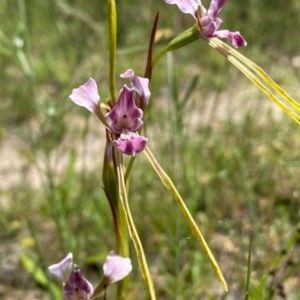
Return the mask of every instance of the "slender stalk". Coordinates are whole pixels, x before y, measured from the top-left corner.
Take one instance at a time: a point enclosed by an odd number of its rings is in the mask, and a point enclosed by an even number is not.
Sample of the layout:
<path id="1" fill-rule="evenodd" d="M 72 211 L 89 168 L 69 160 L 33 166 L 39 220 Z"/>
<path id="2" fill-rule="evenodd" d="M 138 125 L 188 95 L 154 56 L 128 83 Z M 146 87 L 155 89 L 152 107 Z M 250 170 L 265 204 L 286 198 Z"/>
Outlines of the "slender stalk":
<path id="1" fill-rule="evenodd" d="M 110 81 L 109 79 L 110 87 L 110 91 L 111 99 L 114 104 L 115 100 L 115 77 L 116 59 L 117 37 L 117 21 L 116 4 L 115 0 L 107 0 L 108 8 L 109 33 L 109 56 L 110 54 L 109 63 L 110 63 L 109 67 Z"/>
<path id="2" fill-rule="evenodd" d="M 164 55 L 168 52 L 171 51 L 178 49 L 199 39 L 199 33 L 196 27 L 192 27 L 187 30 L 183 32 L 170 41 L 167 46 L 160 50 L 155 56 L 152 61 L 152 68 L 155 66 L 160 59 Z"/>
<path id="3" fill-rule="evenodd" d="M 121 204 L 119 200 L 118 183 L 116 172 L 116 160 L 113 153 L 113 147 L 109 137 L 108 132 L 106 132 L 106 146 L 104 158 L 103 173 L 103 184 L 105 193 L 109 203 L 113 219 L 117 253 L 124 257 L 128 257 L 129 255 L 128 235 L 127 226 L 125 215 Z M 127 277 L 118 283 L 118 290 L 117 294 L 118 300 L 122 300 L 126 299 L 125 294 L 126 289 L 129 281 L 129 277 Z M 96 290 L 100 292 L 101 291 L 101 282 Z M 97 295 L 95 292 L 95 296 Z"/>
<path id="4" fill-rule="evenodd" d="M 117 165 L 117 172 L 119 189 L 120 201 L 121 201 L 126 218 L 128 229 L 135 248 L 139 265 L 143 276 L 149 291 L 151 300 L 155 300 L 156 299 L 154 286 L 146 259 L 142 244 L 141 242 L 134 223 L 131 213 L 128 201 L 126 188 L 124 179 L 124 175 L 122 159 L 121 154 L 116 150 L 115 150 Z"/>
<path id="5" fill-rule="evenodd" d="M 152 153 L 147 146 L 144 151 L 145 154 L 154 169 L 167 189 L 169 190 L 179 206 L 182 214 L 185 219 L 189 225 L 191 230 L 198 241 L 202 249 L 207 256 L 213 268 L 218 279 L 222 285 L 225 291 L 228 291 L 227 283 L 226 282 L 215 258 L 204 238 L 201 232 L 193 218 L 176 188 L 172 181 L 157 161 Z"/>

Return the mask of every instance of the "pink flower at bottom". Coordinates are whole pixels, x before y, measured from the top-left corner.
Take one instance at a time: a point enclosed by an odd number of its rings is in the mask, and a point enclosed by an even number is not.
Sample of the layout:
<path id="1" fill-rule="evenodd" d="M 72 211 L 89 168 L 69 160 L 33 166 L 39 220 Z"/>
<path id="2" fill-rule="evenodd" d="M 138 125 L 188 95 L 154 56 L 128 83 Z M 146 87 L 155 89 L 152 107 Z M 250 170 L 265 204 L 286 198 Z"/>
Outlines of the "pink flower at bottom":
<path id="1" fill-rule="evenodd" d="M 103 266 L 104 276 L 109 284 L 122 280 L 125 277 L 131 272 L 132 268 L 132 266 L 130 258 L 125 258 L 118 255 L 111 251 L 107 257 L 105 261 Z"/>
<path id="2" fill-rule="evenodd" d="M 92 295 L 93 295 L 94 290 L 92 284 L 82 276 L 80 271 L 76 266 L 70 275 L 70 276 L 68 280 L 63 287 L 63 292 L 64 300 L 90 300 Z"/>
<path id="3" fill-rule="evenodd" d="M 77 266 L 73 262 L 73 254 L 69 253 L 66 257 L 59 262 L 48 267 L 49 272 L 57 277 L 61 279 L 63 286 L 63 294 L 64 300 L 90 300 L 92 295 L 94 291 L 92 284 L 81 275 L 81 272 Z"/>

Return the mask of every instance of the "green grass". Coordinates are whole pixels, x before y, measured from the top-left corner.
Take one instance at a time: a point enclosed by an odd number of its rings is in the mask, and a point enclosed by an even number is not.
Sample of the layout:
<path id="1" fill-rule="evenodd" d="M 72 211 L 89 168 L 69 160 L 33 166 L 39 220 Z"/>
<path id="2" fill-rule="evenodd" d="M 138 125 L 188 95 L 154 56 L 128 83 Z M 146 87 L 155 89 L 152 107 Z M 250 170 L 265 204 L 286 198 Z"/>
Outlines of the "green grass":
<path id="1" fill-rule="evenodd" d="M 149 137 L 149 146 L 171 176 L 204 234 L 222 268 L 229 285 L 229 294 L 223 294 L 205 257 L 194 240 L 177 207 L 142 154 L 137 157 L 131 177 L 129 200 L 135 221 L 147 255 L 159 299 L 245 299 L 250 235 L 253 234 L 249 295 L 248 299 L 273 299 L 284 291 L 289 299 L 298 299 L 300 295 L 299 280 L 299 178 L 300 168 L 298 126 L 278 111 L 218 54 L 201 41 L 180 50 L 159 63 L 153 74 L 151 104 L 145 120 L 145 131 Z M 31 295 L 31 299 L 55 299 L 56 288 L 44 270 L 71 250 L 87 276 L 95 283 L 102 271 L 101 263 L 109 251 L 115 247 L 110 209 L 102 189 L 101 173 L 104 138 L 103 128 L 95 118 L 72 104 L 68 99 L 71 90 L 92 75 L 99 84 L 101 98 L 105 100 L 109 95 L 108 79 L 106 1 L 63 1 L 17 1 L 1 0 L 0 5 L 0 95 L 0 138 L 3 163 L 10 160 L 11 168 L 1 168 L 0 232 L 0 296 L 4 298 L 11 294 L 15 299 Z M 291 59 L 298 54 L 299 1 L 247 1 L 230 0 L 222 12 L 224 26 L 241 31 L 250 45 L 241 51 L 250 58 L 259 63 L 284 87 L 299 99 L 299 69 L 291 65 Z M 180 15 L 175 7 L 168 7 L 160 0 L 139 2 L 124 0 L 119 5 L 119 49 L 117 75 L 132 66 L 139 76 L 144 70 L 146 54 L 143 49 L 147 43 L 155 13 L 160 8 L 160 28 L 171 28 L 178 32 L 190 26 L 191 19 Z M 128 299 L 147 299 L 148 295 L 139 271 L 133 249 L 131 249 L 134 269 L 131 275 Z M 113 289 L 109 292 L 108 299 L 112 299 Z M 117 87 L 121 87 L 122 81 L 117 79 Z M 192 92 L 185 97 L 190 86 Z"/>

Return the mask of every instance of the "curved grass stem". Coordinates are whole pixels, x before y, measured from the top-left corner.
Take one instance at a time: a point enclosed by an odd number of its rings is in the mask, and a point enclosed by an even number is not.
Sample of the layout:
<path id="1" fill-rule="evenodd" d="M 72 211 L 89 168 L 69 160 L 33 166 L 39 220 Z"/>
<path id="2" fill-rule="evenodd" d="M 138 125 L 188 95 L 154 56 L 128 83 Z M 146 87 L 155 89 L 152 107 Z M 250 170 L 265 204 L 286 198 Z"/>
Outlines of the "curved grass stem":
<path id="1" fill-rule="evenodd" d="M 128 201 L 126 187 L 124 179 L 124 175 L 122 159 L 120 152 L 119 153 L 115 148 L 118 183 L 120 200 L 122 204 L 124 211 L 126 219 L 129 232 L 135 248 L 139 265 L 143 276 L 149 291 L 151 300 L 155 300 L 156 299 L 154 286 L 146 259 L 142 244 L 135 226 L 131 213 Z"/>
<path id="2" fill-rule="evenodd" d="M 218 279 L 222 285 L 225 291 L 228 291 L 228 287 L 220 268 L 214 256 L 204 238 L 201 232 L 193 218 L 176 188 L 172 181 L 157 161 L 152 153 L 147 146 L 144 151 L 145 154 L 154 169 L 160 178 L 163 183 L 170 192 L 177 203 L 180 209 L 183 216 L 189 225 L 191 230 L 198 241 L 202 249 L 208 258 Z"/>
<path id="3" fill-rule="evenodd" d="M 240 53 L 233 48 L 217 38 L 213 38 L 208 40 L 209 45 L 214 48 L 218 51 L 223 55 L 253 83 L 265 94 L 279 107 L 288 115 L 295 121 L 300 125 L 300 104 L 296 101 L 283 89 L 275 82 L 271 79 L 269 75 L 260 67 Z"/>

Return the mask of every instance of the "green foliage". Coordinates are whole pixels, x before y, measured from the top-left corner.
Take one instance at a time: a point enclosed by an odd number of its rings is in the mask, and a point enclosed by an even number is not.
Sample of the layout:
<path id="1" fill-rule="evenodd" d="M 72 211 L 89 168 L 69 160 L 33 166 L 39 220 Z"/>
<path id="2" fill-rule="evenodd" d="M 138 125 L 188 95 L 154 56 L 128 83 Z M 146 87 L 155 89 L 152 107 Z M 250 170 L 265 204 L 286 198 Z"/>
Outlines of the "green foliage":
<path id="1" fill-rule="evenodd" d="M 297 231 L 299 219 L 299 147 L 298 128 L 269 107 L 265 109 L 261 103 L 269 100 L 259 98 L 216 52 L 198 41 L 188 49 L 177 50 L 166 62 L 160 62 L 153 74 L 151 105 L 145 121 L 151 147 L 165 168 L 169 170 L 187 205 L 205 232 L 228 280 L 230 292 L 227 296 L 217 289 L 212 274 L 177 209 L 142 155 L 137 157 L 132 175 L 129 199 L 136 225 L 144 244 L 160 299 L 240 299 L 245 298 L 250 232 L 253 236 L 249 299 L 271 299 L 278 291 L 279 284 L 286 286 L 289 299 L 297 299 L 300 295 L 299 284 L 293 287 L 293 280 L 298 282 L 299 250 Z M 104 134 L 93 119 L 73 108 L 67 99 L 72 89 L 91 76 L 97 78 L 104 100 L 108 95 L 106 1 L 57 0 L 53 1 L 2 0 L 0 14 L 0 98 L 1 140 L 3 147 L 11 134 L 19 136 L 23 143 L 11 146 L 23 163 L 23 168 L 18 170 L 19 182 L 1 187 L 1 267 L 9 250 L 6 245 L 22 246 L 28 238 L 32 241 L 18 253 L 24 267 L 15 281 L 6 279 L 4 283 L 12 290 L 41 289 L 47 294 L 55 294 L 55 289 L 46 275 L 46 266 L 56 262 L 68 252 L 73 251 L 84 272 L 96 277 L 101 271 L 100 261 L 115 245 L 109 207 L 101 187 L 102 146 L 95 142 L 104 139 Z M 298 0 L 248 1 L 230 0 L 222 13 L 226 26 L 240 30 L 247 39 L 249 47 L 242 52 L 276 72 L 277 76 L 293 88 L 300 82 L 285 63 L 294 55 L 298 55 L 300 11 Z M 159 8 L 161 17 L 159 29 L 171 28 L 179 32 L 192 25 L 189 17 L 180 15 L 175 7 L 166 7 L 161 0 L 134 1 L 128 0 L 118 1 L 118 74 L 131 66 L 141 76 L 146 62 L 146 47 L 155 13 Z M 135 260 L 129 299 L 144 299 L 147 295 Z M 92 167 L 85 160 L 85 154 L 93 147 Z M 37 172 L 38 184 L 29 176 L 29 170 Z M 246 108 L 248 102 L 256 102 L 257 106 Z M 3 170 L 1 181 L 6 182 L 8 178 Z M 22 276 L 29 273 L 30 277 L 22 282 Z M 164 87 L 169 78 L 168 92 Z"/>

